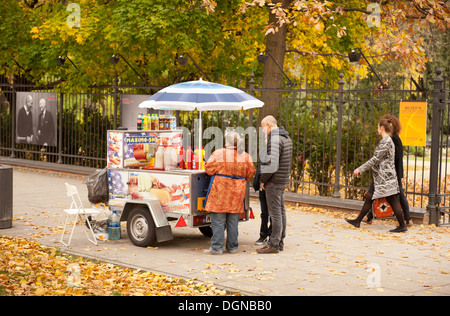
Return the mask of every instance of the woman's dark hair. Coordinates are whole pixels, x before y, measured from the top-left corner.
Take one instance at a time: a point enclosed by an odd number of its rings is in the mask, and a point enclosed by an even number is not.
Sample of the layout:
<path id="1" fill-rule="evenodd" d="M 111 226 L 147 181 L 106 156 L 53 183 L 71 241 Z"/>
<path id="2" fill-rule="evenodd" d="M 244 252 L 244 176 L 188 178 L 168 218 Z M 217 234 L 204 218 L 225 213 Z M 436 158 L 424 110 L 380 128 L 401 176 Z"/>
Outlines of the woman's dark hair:
<path id="1" fill-rule="evenodd" d="M 398 118 L 390 114 L 389 114 L 382 116 L 379 120 L 379 127 L 383 126 L 385 130 L 388 134 L 394 133 L 399 134 L 400 130 L 401 130 L 401 126 L 400 122 Z"/>
<path id="2" fill-rule="evenodd" d="M 399 120 L 396 116 L 389 114 L 385 115 L 390 117 L 393 128 L 393 132 L 397 134 L 399 134 L 401 130 L 401 124 Z"/>

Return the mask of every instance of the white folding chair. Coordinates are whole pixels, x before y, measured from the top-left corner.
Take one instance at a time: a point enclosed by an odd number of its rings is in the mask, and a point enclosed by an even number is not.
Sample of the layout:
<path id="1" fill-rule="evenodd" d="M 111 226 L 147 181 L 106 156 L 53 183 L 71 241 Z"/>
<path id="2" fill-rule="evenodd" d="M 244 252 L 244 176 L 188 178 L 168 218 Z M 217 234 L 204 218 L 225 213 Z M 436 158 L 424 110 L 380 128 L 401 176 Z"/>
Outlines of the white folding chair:
<path id="1" fill-rule="evenodd" d="M 91 208 L 87 209 L 83 207 L 78 191 L 76 187 L 65 182 L 67 192 L 67 196 L 71 197 L 72 201 L 71 205 L 69 209 L 63 209 L 66 214 L 66 219 L 60 242 L 64 244 L 65 246 L 69 246 L 76 226 L 78 220 L 81 219 L 83 225 L 85 229 L 86 236 L 88 240 L 96 245 L 98 245 L 97 241 L 94 234 L 92 227 L 88 218 L 89 215 L 95 215 L 99 213 L 99 211 Z M 63 240 L 69 220 L 70 216 L 76 216 L 73 222 L 73 226 L 71 230 L 69 239 L 67 243 Z M 91 235 L 92 239 L 88 236 Z"/>

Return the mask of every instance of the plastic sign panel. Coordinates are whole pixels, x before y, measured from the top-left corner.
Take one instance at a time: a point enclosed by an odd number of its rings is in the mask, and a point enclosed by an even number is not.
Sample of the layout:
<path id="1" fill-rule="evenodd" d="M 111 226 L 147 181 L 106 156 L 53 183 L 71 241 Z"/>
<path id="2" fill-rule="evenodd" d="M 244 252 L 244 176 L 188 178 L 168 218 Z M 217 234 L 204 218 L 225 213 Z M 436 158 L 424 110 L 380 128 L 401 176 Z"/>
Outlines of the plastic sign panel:
<path id="1" fill-rule="evenodd" d="M 148 131 L 125 132 L 117 131 L 108 131 L 107 158 L 107 167 L 117 169 L 129 167 L 154 167 L 155 163 L 155 156 L 160 146 L 162 146 L 166 149 L 172 146 L 175 150 L 175 153 L 181 146 L 181 132 L 176 130 L 156 132 Z"/>
<path id="2" fill-rule="evenodd" d="M 123 168 L 123 133 L 119 132 L 108 132 L 107 151 L 107 168 Z"/>
<path id="3" fill-rule="evenodd" d="M 153 173 L 148 171 L 130 170 L 126 170 L 108 169 L 109 193 L 109 204 L 115 206 L 123 206 L 127 200 L 133 200 L 158 199 L 161 204 L 164 211 L 185 214 L 189 214 L 190 206 L 190 175 L 181 175 L 158 173 Z"/>
<path id="4" fill-rule="evenodd" d="M 426 135 L 427 113 L 427 102 L 400 102 L 400 110 L 399 119 L 402 126 L 402 129 L 399 136 L 401 138 L 403 146 L 426 146 Z"/>

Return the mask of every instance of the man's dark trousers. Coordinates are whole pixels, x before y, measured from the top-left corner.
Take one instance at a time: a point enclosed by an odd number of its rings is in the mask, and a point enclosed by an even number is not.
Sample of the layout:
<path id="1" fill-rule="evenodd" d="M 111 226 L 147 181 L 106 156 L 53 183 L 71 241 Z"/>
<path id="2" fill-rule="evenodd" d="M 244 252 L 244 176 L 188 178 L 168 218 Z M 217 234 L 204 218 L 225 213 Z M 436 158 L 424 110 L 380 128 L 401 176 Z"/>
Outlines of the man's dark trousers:
<path id="1" fill-rule="evenodd" d="M 268 207 L 269 215 L 271 219 L 272 223 L 272 232 L 268 243 L 268 247 L 277 250 L 283 250 L 284 246 L 284 239 L 286 235 L 286 213 L 284 203 L 284 194 L 286 185 L 282 184 L 277 184 L 269 182 L 265 185 L 266 193 L 266 198 Z"/>
<path id="2" fill-rule="evenodd" d="M 259 191 L 259 197 L 261 209 L 261 221 L 260 234 L 260 238 L 265 239 L 271 235 L 272 229 L 272 222 L 269 216 L 267 202 L 266 195 L 266 191 L 261 189 Z M 270 221 L 270 227 L 269 224 L 269 219 Z"/>

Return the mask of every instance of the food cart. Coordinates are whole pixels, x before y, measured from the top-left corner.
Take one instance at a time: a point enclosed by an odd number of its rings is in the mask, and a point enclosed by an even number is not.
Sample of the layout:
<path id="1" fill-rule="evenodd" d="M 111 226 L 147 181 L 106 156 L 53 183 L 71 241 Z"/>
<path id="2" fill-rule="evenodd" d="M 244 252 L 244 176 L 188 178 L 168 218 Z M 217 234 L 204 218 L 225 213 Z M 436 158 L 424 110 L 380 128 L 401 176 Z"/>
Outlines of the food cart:
<path id="1" fill-rule="evenodd" d="M 145 247 L 173 239 L 171 221 L 175 222 L 174 227 L 183 227 L 198 228 L 205 236 L 212 237 L 210 214 L 204 208 L 210 178 L 202 169 L 203 153 L 201 149 L 202 137 L 200 111 L 205 110 L 236 110 L 253 108 L 263 106 L 263 102 L 236 88 L 200 80 L 177 84 L 164 88 L 139 105 L 140 108 L 152 108 L 156 110 L 199 110 L 199 139 L 200 149 L 197 154 L 197 166 L 188 168 L 180 167 L 182 140 L 182 129 L 156 130 L 112 130 L 108 131 L 108 150 L 107 165 L 109 184 L 109 208 L 117 210 L 121 217 L 121 221 L 127 221 L 127 234 L 134 245 Z M 245 212 L 240 215 L 240 221 L 246 221 L 252 217 L 249 201 L 249 184 L 245 197 Z M 164 147 L 164 167 L 161 161 L 162 154 L 158 152 Z"/>
<path id="2" fill-rule="evenodd" d="M 107 165 L 109 186 L 109 200 L 108 205 L 111 210 L 117 210 L 121 221 L 127 221 L 127 234 L 134 245 L 146 247 L 156 243 L 173 239 L 171 221 L 175 222 L 174 227 L 182 227 L 199 228 L 204 235 L 210 237 L 212 233 L 209 213 L 204 210 L 204 203 L 210 178 L 202 169 L 184 169 L 176 166 L 179 162 L 179 153 L 175 157 L 177 164 L 167 166 L 163 169 L 158 168 L 157 153 L 161 146 L 166 152 L 173 150 L 178 151 L 181 147 L 181 130 L 156 131 L 133 131 L 109 130 L 108 137 Z M 248 188 L 245 200 L 245 213 L 240 216 L 241 221 L 246 221 L 250 218 L 249 197 Z"/>

